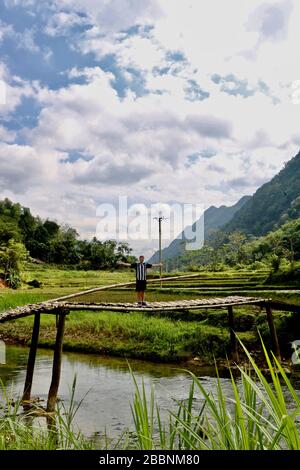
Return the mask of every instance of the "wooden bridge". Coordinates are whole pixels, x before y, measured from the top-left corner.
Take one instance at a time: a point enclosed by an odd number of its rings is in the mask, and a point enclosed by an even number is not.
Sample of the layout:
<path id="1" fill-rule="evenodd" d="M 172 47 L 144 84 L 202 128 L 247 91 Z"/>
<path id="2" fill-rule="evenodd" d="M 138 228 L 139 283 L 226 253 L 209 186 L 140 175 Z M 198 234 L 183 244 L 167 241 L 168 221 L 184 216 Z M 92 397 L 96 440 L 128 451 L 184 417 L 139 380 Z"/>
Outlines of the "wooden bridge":
<path id="1" fill-rule="evenodd" d="M 110 311 L 126 312 L 137 311 L 141 312 L 186 311 L 212 308 L 216 309 L 231 306 L 251 305 L 264 306 L 267 299 L 250 297 L 230 296 L 232 297 L 205 299 L 198 299 L 174 301 L 162 302 L 147 302 L 146 306 L 141 306 L 136 303 L 124 303 L 120 302 L 116 303 L 74 302 L 52 300 L 36 304 L 30 304 L 23 307 L 19 307 L 0 314 L 0 323 L 2 323 L 24 317 L 33 315 L 38 313 L 58 315 L 64 313 L 68 313 L 73 310 Z"/>
<path id="2" fill-rule="evenodd" d="M 39 336 L 41 314 L 55 315 L 57 329 L 53 360 L 52 377 L 47 404 L 47 412 L 52 413 L 55 409 L 60 379 L 64 332 L 66 315 L 73 311 L 79 310 L 129 312 L 135 311 L 142 312 L 186 312 L 204 309 L 226 309 L 228 313 L 228 326 L 230 334 L 230 343 L 233 360 L 238 361 L 238 350 L 234 324 L 234 314 L 233 307 L 250 305 L 259 307 L 266 310 L 266 315 L 268 323 L 274 352 L 279 360 L 281 356 L 278 339 L 273 319 L 272 310 L 295 312 L 300 313 L 300 306 L 274 301 L 270 299 L 252 297 L 232 296 L 219 298 L 183 300 L 164 302 L 148 302 L 146 306 L 141 307 L 134 303 L 94 303 L 80 302 L 71 300 L 93 292 L 132 285 L 134 283 L 127 283 L 101 287 L 36 304 L 32 304 L 9 310 L 0 314 L 0 323 L 16 320 L 23 317 L 34 316 L 34 321 L 23 395 L 23 406 L 30 406 L 32 384 Z M 153 281 L 161 282 L 159 279 Z"/>

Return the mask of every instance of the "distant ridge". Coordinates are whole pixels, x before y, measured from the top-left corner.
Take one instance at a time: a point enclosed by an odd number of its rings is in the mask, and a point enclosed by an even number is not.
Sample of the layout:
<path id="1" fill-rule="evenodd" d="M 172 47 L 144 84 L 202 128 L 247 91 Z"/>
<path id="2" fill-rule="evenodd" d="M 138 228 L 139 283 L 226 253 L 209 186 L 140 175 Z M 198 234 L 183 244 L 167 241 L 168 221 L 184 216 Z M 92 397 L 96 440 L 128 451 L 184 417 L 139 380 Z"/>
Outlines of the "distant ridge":
<path id="1" fill-rule="evenodd" d="M 228 207 L 224 205 L 218 208 L 214 206 L 209 207 L 204 213 L 204 233 L 205 239 L 209 238 L 212 234 L 229 222 L 236 213 L 238 211 L 251 199 L 251 196 L 244 196 L 234 205 Z M 174 258 L 178 256 L 184 252 L 185 246 L 185 242 L 184 231 L 177 238 L 172 241 L 168 247 L 164 248 L 162 252 L 163 260 Z M 149 262 L 154 263 L 159 262 L 159 254 L 157 251 L 149 260 Z M 195 224 L 193 224 L 192 228 L 195 228 Z"/>

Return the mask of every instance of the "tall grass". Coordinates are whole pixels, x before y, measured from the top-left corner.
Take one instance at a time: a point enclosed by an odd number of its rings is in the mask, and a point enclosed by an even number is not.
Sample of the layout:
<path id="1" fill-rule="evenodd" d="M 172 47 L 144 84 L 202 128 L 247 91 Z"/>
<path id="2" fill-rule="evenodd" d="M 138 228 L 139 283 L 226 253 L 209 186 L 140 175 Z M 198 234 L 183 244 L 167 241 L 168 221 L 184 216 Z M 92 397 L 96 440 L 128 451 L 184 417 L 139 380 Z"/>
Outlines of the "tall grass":
<path id="1" fill-rule="evenodd" d="M 134 422 L 134 433 L 128 432 L 127 436 L 121 436 L 117 446 L 124 448 L 147 450 L 159 449 L 170 450 L 300 450 L 300 399 L 285 371 L 276 358 L 268 353 L 262 341 L 264 354 L 267 366 L 266 373 L 262 372 L 247 349 L 241 344 L 249 362 L 249 367 L 238 367 L 239 378 L 231 373 L 231 393 L 225 393 L 219 375 L 216 381 L 216 389 L 213 393 L 209 392 L 198 377 L 191 373 L 192 380 L 187 400 L 177 402 L 175 411 L 170 411 L 163 415 L 155 399 L 154 387 L 147 393 L 144 382 L 140 387 L 133 375 L 135 394 L 131 408 Z M 63 403 L 58 404 L 56 414 L 48 416 L 48 428 L 33 425 L 37 410 L 33 408 L 31 413 L 22 414 L 20 402 L 12 399 L 13 394 L 1 386 L 2 398 L 0 408 L 0 450 L 23 449 L 63 449 L 90 449 L 95 446 L 79 432 L 74 430 L 73 421 L 82 401 L 76 403 L 74 398 L 76 383 L 75 378 L 71 390 L 71 398 L 67 408 Z M 107 450 L 112 444 L 107 440 L 104 445 Z"/>
<path id="2" fill-rule="evenodd" d="M 227 347 L 229 343 L 229 329 L 219 328 L 201 322 L 173 320 L 169 318 L 156 317 L 138 312 L 123 313 L 115 312 L 85 312 L 77 311 L 72 313 L 67 317 L 64 345 L 65 350 L 95 353 L 103 353 L 118 356 L 123 356 L 160 361 L 176 361 L 180 358 L 193 357 L 198 354 L 204 359 L 211 360 L 213 351 L 217 357 L 225 357 Z M 31 340 L 33 317 L 26 318 L 0 325 L 0 332 L 17 339 L 21 342 L 26 342 Z M 40 346 L 53 347 L 56 329 L 54 317 L 49 315 L 43 315 L 39 341 Z"/>
<path id="3" fill-rule="evenodd" d="M 13 291 L 14 290 L 6 290 L 0 293 L 0 312 L 6 311 L 11 308 L 15 308 L 20 306 L 41 302 L 48 299 L 52 296 L 35 290 L 27 291 L 26 292 L 17 290 Z"/>
<path id="4" fill-rule="evenodd" d="M 40 408 L 32 406 L 29 411 L 24 412 L 20 399 L 17 400 L 13 399 L 13 393 L 5 388 L 0 378 L 0 393 L 1 397 L 0 408 L 0 450 L 54 450 L 58 449 L 63 450 L 80 450 L 91 449 L 92 445 L 80 432 L 74 429 L 73 422 L 76 414 L 83 400 L 76 404 L 74 398 L 76 382 L 75 377 L 71 390 L 70 402 L 67 409 L 63 403 L 57 407 L 56 413 L 52 415 L 45 415 Z M 35 424 L 37 416 L 41 416 L 44 421 L 43 423 Z"/>
<path id="5" fill-rule="evenodd" d="M 153 388 L 148 399 L 144 384 L 139 388 L 135 380 L 135 394 L 132 410 L 137 438 L 137 448 L 141 449 L 194 450 L 278 450 L 283 449 L 300 450 L 300 424 L 298 419 L 300 414 L 300 399 L 281 365 L 274 355 L 270 356 L 262 342 L 264 354 L 268 368 L 267 374 L 264 375 L 251 356 L 247 349 L 242 345 L 249 362 L 250 369 L 239 367 L 240 380 L 236 379 L 231 372 L 231 399 L 225 394 L 218 376 L 216 394 L 213 395 L 206 390 L 199 378 L 192 374 L 192 384 L 187 402 L 179 402 L 177 406 L 177 412 L 170 412 L 168 425 L 162 424 L 162 419 L 159 407 L 155 405 L 155 397 Z M 196 407 L 199 396 L 203 401 L 204 405 Z"/>

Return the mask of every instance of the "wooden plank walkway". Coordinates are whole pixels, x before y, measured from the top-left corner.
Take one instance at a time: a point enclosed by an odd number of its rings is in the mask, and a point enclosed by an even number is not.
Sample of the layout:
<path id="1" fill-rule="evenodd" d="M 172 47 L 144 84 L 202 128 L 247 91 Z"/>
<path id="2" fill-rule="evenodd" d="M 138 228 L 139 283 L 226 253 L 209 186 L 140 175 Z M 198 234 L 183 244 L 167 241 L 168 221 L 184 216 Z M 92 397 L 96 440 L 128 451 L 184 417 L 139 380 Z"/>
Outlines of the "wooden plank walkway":
<path id="1" fill-rule="evenodd" d="M 140 306 L 135 303 L 88 303 L 76 302 L 59 304 L 63 305 L 70 310 L 88 310 L 97 311 L 95 310 L 119 311 L 123 312 L 136 311 L 157 312 L 164 311 L 183 311 L 213 308 L 225 308 L 229 306 L 248 305 L 256 305 L 261 306 L 265 305 L 267 299 L 251 297 L 247 297 L 229 296 L 231 297 L 207 299 L 198 299 L 174 301 L 162 302 L 147 302 L 146 306 Z"/>
<path id="2" fill-rule="evenodd" d="M 52 300 L 36 304 L 31 304 L 13 309 L 10 309 L 6 312 L 0 313 L 0 323 L 14 320 L 36 314 L 36 313 L 55 314 L 55 315 L 65 313 L 74 310 L 96 310 L 121 311 L 125 312 L 132 311 L 146 311 L 150 312 L 169 311 L 180 311 L 193 310 L 207 308 L 224 308 L 229 306 L 248 305 L 257 305 L 261 306 L 265 305 L 267 299 L 251 297 L 230 296 L 224 298 L 202 299 L 197 299 L 162 302 L 148 302 L 146 306 L 141 307 L 134 303 L 93 303 L 53 301 Z"/>
<path id="3" fill-rule="evenodd" d="M 2 323 L 37 314 L 51 314 L 58 315 L 63 313 L 67 313 L 70 311 L 62 304 L 53 304 L 44 302 L 46 303 L 31 304 L 13 309 L 9 309 L 8 311 L 0 313 L 0 323 Z"/>
<path id="4" fill-rule="evenodd" d="M 53 314 L 57 315 L 74 311 L 84 310 L 95 311 L 117 311 L 121 312 L 140 311 L 150 312 L 173 311 L 184 311 L 204 309 L 217 309 L 226 308 L 230 306 L 235 306 L 250 305 L 263 307 L 268 304 L 275 310 L 287 311 L 300 313 L 300 306 L 284 303 L 270 299 L 255 297 L 229 296 L 219 298 L 180 300 L 176 301 L 158 302 L 147 302 L 147 305 L 142 307 L 134 303 L 125 302 L 111 303 L 99 303 L 55 301 L 48 301 L 37 304 L 32 304 L 21 307 L 10 309 L 6 312 L 0 313 L 0 323 L 15 320 L 19 318 L 26 317 L 37 313 L 44 314 Z"/>

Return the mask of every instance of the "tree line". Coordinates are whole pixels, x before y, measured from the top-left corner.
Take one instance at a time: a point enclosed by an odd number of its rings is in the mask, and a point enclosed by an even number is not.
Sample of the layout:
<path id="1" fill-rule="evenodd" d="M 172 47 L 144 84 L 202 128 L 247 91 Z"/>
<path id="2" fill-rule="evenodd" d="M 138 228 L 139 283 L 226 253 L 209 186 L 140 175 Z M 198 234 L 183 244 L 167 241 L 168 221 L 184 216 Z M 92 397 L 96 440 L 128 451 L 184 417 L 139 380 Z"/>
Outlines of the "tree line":
<path id="1" fill-rule="evenodd" d="M 260 237 L 256 237 L 252 235 L 247 235 L 240 231 L 227 232 L 220 230 L 215 231 L 200 250 L 190 251 L 184 251 L 180 257 L 169 260 L 169 267 L 176 266 L 180 269 L 198 270 L 204 267 L 213 270 L 222 270 L 227 267 L 238 268 L 248 268 L 252 269 L 263 268 L 270 268 L 275 272 L 279 271 L 280 267 L 288 265 L 292 270 L 296 262 L 300 261 L 300 218 L 297 219 L 286 223 L 280 227 L 264 236 Z"/>
<path id="2" fill-rule="evenodd" d="M 18 271 L 18 263 L 12 260 L 19 258 L 24 259 L 25 253 L 33 259 L 42 262 L 64 266 L 71 266 L 77 269 L 111 269 L 119 260 L 132 261 L 131 249 L 127 243 L 113 240 L 100 241 L 95 237 L 91 240 L 80 240 L 77 231 L 73 228 L 66 225 L 61 225 L 51 220 L 43 220 L 39 217 L 33 216 L 29 208 L 23 207 L 19 204 L 6 199 L 0 202 L 0 270 L 13 272 L 14 270 Z"/>

